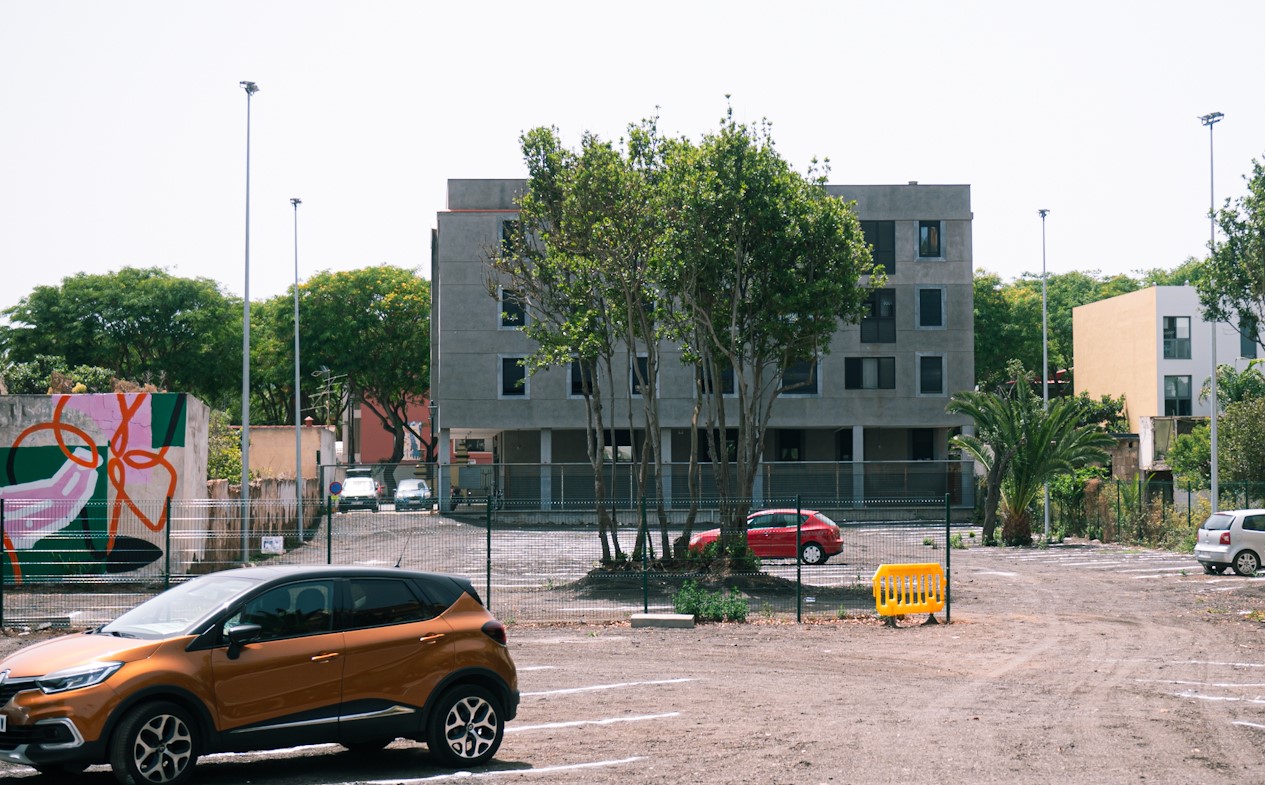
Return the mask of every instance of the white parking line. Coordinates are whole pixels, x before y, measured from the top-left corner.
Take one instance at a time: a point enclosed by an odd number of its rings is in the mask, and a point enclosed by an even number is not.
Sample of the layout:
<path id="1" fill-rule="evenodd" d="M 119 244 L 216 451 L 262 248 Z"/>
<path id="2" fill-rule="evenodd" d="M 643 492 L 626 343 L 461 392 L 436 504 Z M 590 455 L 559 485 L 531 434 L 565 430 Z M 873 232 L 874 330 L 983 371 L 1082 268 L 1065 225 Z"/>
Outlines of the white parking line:
<path id="1" fill-rule="evenodd" d="M 517 672 L 534 671 L 555 669 L 559 666 L 546 665 L 540 665 L 536 666 L 517 666 Z"/>
<path id="2" fill-rule="evenodd" d="M 1265 663 L 1230 662 L 1220 661 L 1205 661 L 1191 660 L 1176 664 L 1206 665 L 1232 667 L 1239 667 L 1258 668 L 1265 667 Z"/>
<path id="3" fill-rule="evenodd" d="M 1135 679 L 1140 683 L 1161 683 L 1182 686 L 1201 686 L 1221 688 L 1261 688 L 1265 687 L 1265 683 L 1227 683 L 1174 680 L 1146 679 Z"/>
<path id="4" fill-rule="evenodd" d="M 436 782 L 448 779 L 491 778 L 507 775 L 518 776 L 536 774 L 550 774 L 576 770 L 625 765 L 643 760 L 642 755 L 623 759 L 554 766 L 539 768 L 513 769 L 473 772 L 463 771 L 418 778 L 377 780 L 365 780 L 361 779 L 324 784 L 327 785 L 389 785 L 408 785 L 412 783 Z"/>
<path id="5" fill-rule="evenodd" d="M 1173 693 L 1173 697 L 1185 698 L 1199 700 L 1221 702 L 1241 702 L 1259 705 L 1265 705 L 1265 699 L 1242 698 L 1225 696 L 1210 696 L 1188 691 L 1181 693 Z"/>
<path id="6" fill-rule="evenodd" d="M 611 718 L 595 720 L 584 720 L 548 723 L 533 725 L 516 725 L 505 728 L 507 733 L 586 726 L 591 725 L 609 725 L 619 723 L 671 718 L 679 716 L 681 712 L 671 712 L 662 714 Z"/>
<path id="7" fill-rule="evenodd" d="M 981 571 L 976 573 L 979 575 L 985 575 L 1005 577 L 1017 577 L 1019 573 L 998 571 Z"/>
<path id="8" fill-rule="evenodd" d="M 1233 721 L 1232 724 L 1255 728 L 1260 729 L 1265 729 L 1265 724 L 1261 724 L 1244 721 Z"/>
<path id="9" fill-rule="evenodd" d="M 693 681 L 693 678 L 679 678 L 665 680 L 643 681 L 620 683 L 554 690 L 534 692 L 522 692 L 520 697 L 536 697 L 552 695 L 571 694 L 633 687 L 683 683 Z"/>

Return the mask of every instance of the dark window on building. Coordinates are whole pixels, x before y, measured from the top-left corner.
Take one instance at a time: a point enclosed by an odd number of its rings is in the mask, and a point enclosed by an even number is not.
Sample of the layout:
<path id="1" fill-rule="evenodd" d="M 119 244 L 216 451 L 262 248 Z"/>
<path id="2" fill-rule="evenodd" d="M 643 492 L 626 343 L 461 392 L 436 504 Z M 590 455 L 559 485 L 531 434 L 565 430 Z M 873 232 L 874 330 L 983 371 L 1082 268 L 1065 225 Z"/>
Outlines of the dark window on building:
<path id="1" fill-rule="evenodd" d="M 1254 324 L 1250 325 L 1243 325 L 1240 329 L 1240 357 L 1255 359 L 1258 355 L 1258 343 L 1256 339 L 1256 334 L 1257 326 Z"/>
<path id="2" fill-rule="evenodd" d="M 938 355 L 919 356 L 919 393 L 925 395 L 939 395 L 944 393 L 944 386 L 943 357 Z"/>
<path id="3" fill-rule="evenodd" d="M 944 310 L 943 306 L 944 290 L 940 288 L 919 288 L 918 293 L 918 326 L 922 328 L 936 328 L 944 326 Z"/>
<path id="4" fill-rule="evenodd" d="M 1179 317 L 1165 316 L 1163 320 L 1163 359 L 1191 359 L 1191 352 L 1190 317 Z"/>
<path id="5" fill-rule="evenodd" d="M 919 257 L 926 258 L 937 258 L 942 256 L 941 233 L 941 223 L 937 221 L 919 221 Z"/>
<path id="6" fill-rule="evenodd" d="M 1164 377 L 1164 416 L 1190 416 L 1192 411 L 1191 388 L 1191 376 L 1187 375 Z"/>
<path id="7" fill-rule="evenodd" d="M 845 359 L 845 389 L 895 389 L 895 357 L 850 357 Z"/>
<path id="8" fill-rule="evenodd" d="M 720 372 L 721 394 L 727 396 L 736 394 L 735 379 L 732 365 L 726 361 L 723 364 Z M 703 389 L 704 394 L 713 394 L 714 390 L 713 386 L 710 382 L 710 371 L 702 366 L 696 366 L 696 379 Z"/>
<path id="9" fill-rule="evenodd" d="M 521 295 L 513 289 L 502 289 L 500 300 L 500 326 L 507 328 L 521 328 L 527 324 L 527 315 Z"/>
<path id="10" fill-rule="evenodd" d="M 518 236 L 519 232 L 519 222 L 515 220 L 503 220 L 501 224 L 500 241 L 501 239 L 501 252 L 503 256 L 512 256 L 519 244 L 520 240 Z"/>
<path id="11" fill-rule="evenodd" d="M 777 461 L 800 461 L 804 459 L 803 452 L 803 431 L 798 429 L 778 429 L 777 434 Z"/>
<path id="12" fill-rule="evenodd" d="M 910 430 L 910 455 L 912 460 L 922 461 L 935 459 L 934 441 L 934 430 L 929 428 L 915 428 Z"/>
<path id="13" fill-rule="evenodd" d="M 651 381 L 649 371 L 649 358 L 646 356 L 636 356 L 630 364 L 630 388 L 632 396 L 639 396 L 643 395 L 643 380 L 646 385 L 649 385 Z"/>
<path id="14" fill-rule="evenodd" d="M 866 243 L 871 246 L 872 257 L 876 267 L 882 267 L 890 277 L 895 271 L 895 221 L 862 221 L 861 226 Z"/>
<path id="15" fill-rule="evenodd" d="M 527 397 L 527 382 L 526 369 L 523 363 L 523 357 L 501 357 L 500 381 L 501 385 L 500 393 L 502 397 Z"/>
<path id="16" fill-rule="evenodd" d="M 860 339 L 863 343 L 886 342 L 896 342 L 895 289 L 880 289 L 871 292 L 867 301 L 869 313 L 860 321 Z"/>
<path id="17" fill-rule="evenodd" d="M 595 368 L 592 363 L 583 363 L 578 359 L 573 359 L 570 365 L 569 378 L 569 396 L 574 397 L 581 397 L 585 396 L 584 383 L 587 375 L 589 394 L 596 394 Z"/>
<path id="18" fill-rule="evenodd" d="M 838 461 L 854 461 L 853 438 L 853 433 L 851 428 L 840 428 L 836 433 L 836 456 Z"/>
<path id="19" fill-rule="evenodd" d="M 710 432 L 706 429 L 699 429 L 698 437 L 699 441 L 699 462 L 709 463 L 715 461 L 714 452 L 715 444 L 713 443 L 720 435 L 714 430 Z M 737 448 L 738 432 L 736 428 L 727 429 L 724 437 L 725 443 L 723 447 L 727 452 L 729 460 L 735 460 L 737 455 Z"/>
<path id="20" fill-rule="evenodd" d="M 803 361 L 794 363 L 784 370 L 782 375 L 783 395 L 793 396 L 802 395 L 815 395 L 818 391 L 818 375 L 815 361 Z"/>

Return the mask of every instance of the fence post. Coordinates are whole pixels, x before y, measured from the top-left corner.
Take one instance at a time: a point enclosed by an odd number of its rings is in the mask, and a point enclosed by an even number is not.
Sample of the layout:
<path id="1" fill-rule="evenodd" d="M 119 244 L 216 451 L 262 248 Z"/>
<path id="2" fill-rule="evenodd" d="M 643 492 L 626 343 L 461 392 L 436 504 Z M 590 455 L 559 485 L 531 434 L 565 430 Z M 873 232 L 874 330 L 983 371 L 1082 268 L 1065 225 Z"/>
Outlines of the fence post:
<path id="1" fill-rule="evenodd" d="M 797 495 L 795 500 L 796 510 L 796 538 L 795 559 L 797 568 L 796 591 L 796 623 L 802 623 L 802 559 L 801 554 L 802 526 L 803 522 L 801 504 L 801 496 Z"/>
<path id="2" fill-rule="evenodd" d="M 1115 480 L 1116 498 L 1116 537 L 1119 538 L 1122 529 L 1121 504 L 1121 480 Z"/>
<path id="3" fill-rule="evenodd" d="M 332 564 L 332 514 L 333 496 L 327 496 L 325 513 L 327 533 L 327 565 Z"/>
<path id="4" fill-rule="evenodd" d="M 649 535 L 646 525 L 646 500 L 644 494 L 640 497 L 640 523 L 644 538 L 642 550 L 642 568 L 643 608 L 643 613 L 648 613 L 648 567 Z"/>
<path id="5" fill-rule="evenodd" d="M 951 552 L 952 548 L 950 539 L 951 523 L 951 516 L 950 495 L 946 493 L 945 498 L 945 624 L 951 623 Z"/>
<path id="6" fill-rule="evenodd" d="M 486 557 L 485 580 L 485 595 L 487 599 L 487 608 L 491 612 L 491 584 L 492 562 L 492 509 L 493 497 L 488 495 L 485 513 L 486 527 Z"/>
<path id="7" fill-rule="evenodd" d="M 1190 529 L 1192 522 L 1191 514 L 1192 494 L 1192 483 L 1188 481 L 1187 490 L 1187 503 L 1186 507 L 1187 511 L 1187 529 Z"/>
<path id="8" fill-rule="evenodd" d="M 166 514 L 165 518 L 166 522 L 165 531 L 165 547 L 164 590 L 170 588 L 171 568 L 171 539 L 172 519 L 171 515 L 172 507 L 172 499 L 169 495 L 165 500 Z"/>

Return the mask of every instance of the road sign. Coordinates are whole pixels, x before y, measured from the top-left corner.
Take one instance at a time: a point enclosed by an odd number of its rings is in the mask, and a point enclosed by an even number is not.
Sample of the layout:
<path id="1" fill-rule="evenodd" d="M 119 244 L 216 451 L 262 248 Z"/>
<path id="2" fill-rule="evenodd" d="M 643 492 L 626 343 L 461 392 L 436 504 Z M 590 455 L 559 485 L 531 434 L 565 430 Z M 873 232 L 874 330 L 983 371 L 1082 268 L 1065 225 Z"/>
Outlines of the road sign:
<path id="1" fill-rule="evenodd" d="M 329 485 L 329 490 L 331 494 L 336 496 L 340 494 L 343 486 L 340 482 L 334 481 Z"/>

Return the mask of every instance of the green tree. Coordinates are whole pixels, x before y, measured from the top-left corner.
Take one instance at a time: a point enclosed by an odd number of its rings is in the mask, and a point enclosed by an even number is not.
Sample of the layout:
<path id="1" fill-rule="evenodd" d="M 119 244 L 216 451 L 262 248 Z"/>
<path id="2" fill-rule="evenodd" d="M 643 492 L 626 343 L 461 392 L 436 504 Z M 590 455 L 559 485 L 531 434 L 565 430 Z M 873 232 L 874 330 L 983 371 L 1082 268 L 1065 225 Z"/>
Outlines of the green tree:
<path id="1" fill-rule="evenodd" d="M 392 463 L 403 459 L 405 432 L 412 433 L 421 441 L 421 434 L 408 424 L 408 405 L 422 401 L 430 386 L 430 283 L 412 271 L 384 264 L 350 271 L 322 272 L 311 277 L 301 288 L 300 310 L 303 368 L 328 367 L 334 375 L 344 374 L 353 399 L 363 403 L 393 435 Z"/>
<path id="2" fill-rule="evenodd" d="M 1216 213 L 1216 220 L 1225 238 L 1215 249 L 1205 268 L 1205 273 L 1196 283 L 1206 319 L 1213 321 L 1231 321 L 1256 337 L 1258 344 L 1264 345 L 1259 328 L 1260 318 L 1265 312 L 1265 169 L 1259 161 L 1252 160 L 1252 175 L 1244 177 L 1247 183 L 1247 194 L 1233 200 L 1227 199 L 1224 207 Z"/>
<path id="3" fill-rule="evenodd" d="M 702 410 L 721 507 L 721 549 L 731 554 L 745 548 L 745 519 L 774 402 L 789 387 L 785 371 L 803 363 L 814 370 L 818 357 L 826 352 L 840 321 L 855 322 L 860 318 L 868 292 L 859 279 L 874 269 L 853 207 L 825 191 L 826 169 L 813 163 L 806 176 L 793 171 L 775 149 L 767 121 L 753 128 L 734 121 L 731 110 L 716 132 L 706 135 L 698 145 L 676 145 L 668 151 L 662 203 L 671 209 L 658 263 L 665 293 L 675 300 L 682 326 L 674 335 L 716 380 L 722 367 L 733 370 L 737 412 L 729 407 L 721 384 L 703 385 Z M 736 412 L 736 439 L 732 461 L 727 447 L 732 413 Z M 881 283 L 882 275 L 873 275 L 870 283 Z"/>
<path id="4" fill-rule="evenodd" d="M 1033 390 L 1032 378 L 1017 362 L 1010 366 L 1014 382 L 1008 389 L 993 393 L 967 392 L 954 393 L 947 408 L 949 412 L 969 415 L 976 421 L 976 435 L 954 436 L 953 443 L 982 463 L 988 473 L 984 536 L 986 542 L 993 540 L 989 504 L 995 504 L 1003 519 L 1003 541 L 1010 545 L 1031 543 L 1032 504 L 1042 495 L 1044 484 L 1058 475 L 1109 458 L 1106 449 L 1113 444 L 1113 439 L 1097 427 L 1081 425 L 1082 407 L 1075 398 L 1062 398 L 1051 401 L 1047 412 Z"/>
<path id="5" fill-rule="evenodd" d="M 1075 399 L 1081 410 L 1079 424 L 1097 427 L 1110 433 L 1127 431 L 1129 424 L 1125 412 L 1126 402 L 1123 396 L 1115 397 L 1108 394 L 1103 394 L 1097 399 L 1092 398 L 1087 392 L 1082 391 Z"/>
<path id="6" fill-rule="evenodd" d="M 229 414 L 219 410 L 211 410 L 208 428 L 208 447 L 207 480 L 225 480 L 235 483 L 240 483 L 242 470 L 241 459 L 241 442 L 239 433 L 231 428 Z"/>
<path id="7" fill-rule="evenodd" d="M 1251 360 L 1241 371 L 1229 364 L 1219 364 L 1217 370 L 1218 406 L 1220 411 L 1225 411 L 1228 404 L 1257 399 L 1265 397 L 1265 377 L 1260 370 L 1261 359 Z M 1207 401 L 1211 394 L 1210 380 L 1205 379 L 1201 387 L 1200 400 Z"/>
<path id="8" fill-rule="evenodd" d="M 59 286 L 41 286 L 4 313 L 11 325 L 0 329 L 0 340 L 11 362 L 22 362 L 40 355 L 63 357 L 68 367 L 93 366 L 112 369 L 121 377 L 167 389 L 192 393 L 214 405 L 229 399 L 237 376 L 233 368 L 240 367 L 241 319 L 235 315 L 240 304 L 224 294 L 213 280 L 178 278 L 160 269 L 125 268 L 113 274 L 78 274 L 65 278 Z"/>
<path id="9" fill-rule="evenodd" d="M 1189 486 L 1202 489 L 1210 487 L 1211 459 L 1211 448 L 1210 429 L 1208 425 L 1196 425 L 1190 433 L 1177 435 L 1164 459 L 1172 471 L 1176 482 L 1182 486 Z M 1219 433 L 1219 451 L 1223 443 Z"/>
<path id="10" fill-rule="evenodd" d="M 0 389 L 5 394 L 93 393 L 113 392 L 123 386 L 135 388 L 140 386 L 133 382 L 118 379 L 112 369 L 84 365 L 69 367 L 64 358 L 45 355 L 38 355 L 26 362 L 6 364 L 0 374 L 3 378 Z"/>
<path id="11" fill-rule="evenodd" d="M 1265 398 L 1258 398 L 1229 404 L 1218 422 L 1218 445 L 1219 471 L 1226 482 L 1260 482 L 1265 476 Z"/>

